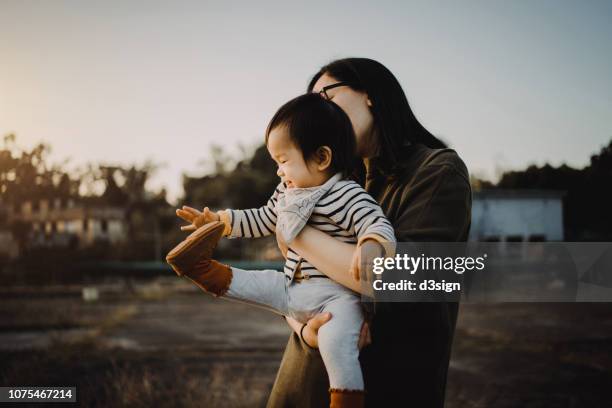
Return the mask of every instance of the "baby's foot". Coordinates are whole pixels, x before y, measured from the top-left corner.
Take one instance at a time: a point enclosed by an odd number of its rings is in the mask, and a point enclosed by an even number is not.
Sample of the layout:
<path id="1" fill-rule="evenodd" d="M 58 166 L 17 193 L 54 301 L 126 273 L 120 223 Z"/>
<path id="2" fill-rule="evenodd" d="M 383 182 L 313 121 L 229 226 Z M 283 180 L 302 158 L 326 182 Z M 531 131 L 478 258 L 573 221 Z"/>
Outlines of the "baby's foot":
<path id="1" fill-rule="evenodd" d="M 219 240 L 222 236 L 225 226 L 223 222 L 216 221 L 204 225 L 193 232 L 167 254 L 166 261 L 171 266 L 178 276 L 182 276 L 189 273 L 199 264 L 203 262 L 210 261 Z"/>

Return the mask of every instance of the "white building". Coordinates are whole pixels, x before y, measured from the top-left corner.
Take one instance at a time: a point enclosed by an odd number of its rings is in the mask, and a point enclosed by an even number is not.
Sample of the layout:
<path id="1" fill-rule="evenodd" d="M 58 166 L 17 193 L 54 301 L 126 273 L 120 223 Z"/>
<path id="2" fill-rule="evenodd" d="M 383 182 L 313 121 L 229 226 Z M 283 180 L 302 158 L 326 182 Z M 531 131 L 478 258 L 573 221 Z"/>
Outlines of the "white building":
<path id="1" fill-rule="evenodd" d="M 533 241 L 563 241 L 564 237 L 563 222 L 563 204 L 562 200 L 564 193 L 560 191 L 540 190 L 511 190 L 497 189 L 477 191 L 473 193 L 472 220 L 469 241 L 505 241 L 510 242 Z"/>

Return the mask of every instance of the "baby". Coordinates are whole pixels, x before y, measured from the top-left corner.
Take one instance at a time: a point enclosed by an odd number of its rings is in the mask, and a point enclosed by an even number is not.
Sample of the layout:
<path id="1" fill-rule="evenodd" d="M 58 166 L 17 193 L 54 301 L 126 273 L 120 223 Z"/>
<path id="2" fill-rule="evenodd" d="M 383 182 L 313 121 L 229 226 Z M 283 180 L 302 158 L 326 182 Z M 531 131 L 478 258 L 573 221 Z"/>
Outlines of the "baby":
<path id="1" fill-rule="evenodd" d="M 306 94 L 293 99 L 280 108 L 268 125 L 265 141 L 270 154 L 278 166 L 277 174 L 281 180 L 268 202 L 260 208 L 241 210 L 230 209 L 214 213 L 207 209 L 192 221 L 199 228 L 170 252 L 166 259 L 179 276 L 187 276 L 197 285 L 213 295 L 257 305 L 305 323 L 316 314 L 330 311 L 333 318 L 318 330 L 319 349 L 329 377 L 331 406 L 364 406 L 364 383 L 360 367 L 358 343 L 361 326 L 364 319 L 358 294 L 328 278 L 291 248 L 292 241 L 306 224 L 325 232 L 344 242 L 361 245 L 367 238 L 390 244 L 384 247 L 394 248 L 395 241 L 394 230 L 377 203 L 359 184 L 349 179 L 355 163 L 355 136 L 350 120 L 341 108 L 315 94 Z M 213 251 L 221 236 L 252 238 L 276 234 L 288 245 L 284 272 L 273 270 L 245 270 L 221 264 L 212 259 Z"/>

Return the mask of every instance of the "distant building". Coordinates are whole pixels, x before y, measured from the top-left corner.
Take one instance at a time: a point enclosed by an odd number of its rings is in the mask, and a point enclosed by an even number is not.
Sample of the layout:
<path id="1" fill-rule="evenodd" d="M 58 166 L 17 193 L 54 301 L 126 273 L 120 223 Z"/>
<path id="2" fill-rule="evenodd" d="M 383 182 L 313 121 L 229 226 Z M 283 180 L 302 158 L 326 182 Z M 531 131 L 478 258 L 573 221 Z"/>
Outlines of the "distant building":
<path id="1" fill-rule="evenodd" d="M 474 192 L 472 208 L 472 222 L 469 240 L 474 241 L 503 241 L 510 242 L 533 241 L 560 241 L 564 240 L 563 219 L 563 200 L 564 192 L 545 190 L 515 190 L 493 189 Z"/>
<path id="2" fill-rule="evenodd" d="M 17 243 L 14 239 L 11 232 L 7 230 L 0 228 L 0 257 L 5 257 L 11 259 L 17 258 L 19 255 L 19 248 Z"/>
<path id="3" fill-rule="evenodd" d="M 124 241 L 127 236 L 125 217 L 125 209 L 111 206 L 98 199 L 80 198 L 76 200 L 72 198 L 65 199 L 59 198 L 51 199 L 27 200 L 9 207 L 7 216 L 9 225 L 17 223 L 25 229 L 28 237 L 28 246 L 54 246 L 79 248 L 89 246 L 97 242 L 103 241 L 114 244 Z"/>
<path id="4" fill-rule="evenodd" d="M 19 256 L 19 247 L 17 242 L 14 238 L 11 232 L 8 227 L 8 209 L 6 205 L 0 200 L 0 258 L 7 258 L 11 259 L 15 258 Z"/>

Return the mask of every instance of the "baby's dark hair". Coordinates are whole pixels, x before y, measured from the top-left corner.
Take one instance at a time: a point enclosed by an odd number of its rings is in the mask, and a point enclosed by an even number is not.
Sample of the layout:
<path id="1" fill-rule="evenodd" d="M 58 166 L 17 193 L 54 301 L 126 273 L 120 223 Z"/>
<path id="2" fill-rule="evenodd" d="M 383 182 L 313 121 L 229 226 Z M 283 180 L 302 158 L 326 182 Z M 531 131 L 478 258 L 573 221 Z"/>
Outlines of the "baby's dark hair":
<path id="1" fill-rule="evenodd" d="M 349 178 L 353 172 L 357 159 L 355 134 L 350 119 L 338 105 L 321 97 L 318 93 L 308 93 L 297 97 L 284 104 L 275 114 L 268 125 L 265 136 L 265 143 L 268 144 L 269 135 L 272 130 L 281 126 L 285 126 L 292 141 L 301 151 L 305 161 L 311 158 L 321 146 L 328 146 L 332 152 L 331 169 L 334 173 L 341 172 L 345 178 Z"/>

